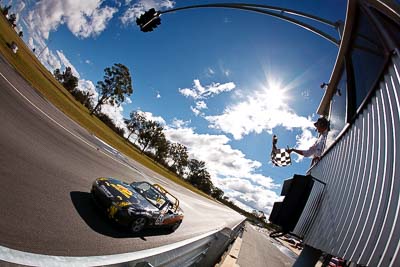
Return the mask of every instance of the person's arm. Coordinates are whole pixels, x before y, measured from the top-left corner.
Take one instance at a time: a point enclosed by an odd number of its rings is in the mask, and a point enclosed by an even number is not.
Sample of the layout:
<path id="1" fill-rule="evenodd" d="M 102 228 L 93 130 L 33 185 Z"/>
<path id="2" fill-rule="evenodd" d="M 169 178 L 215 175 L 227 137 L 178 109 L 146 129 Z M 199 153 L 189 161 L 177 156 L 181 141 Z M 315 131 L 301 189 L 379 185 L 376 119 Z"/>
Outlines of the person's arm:
<path id="1" fill-rule="evenodd" d="M 300 150 L 292 148 L 290 149 L 288 149 L 287 152 L 290 153 L 294 152 L 300 155 L 303 155 L 303 150 Z"/>
<path id="2" fill-rule="evenodd" d="M 293 149 L 287 149 L 288 153 L 294 152 L 305 157 L 309 157 L 315 154 L 316 148 L 316 146 L 314 145 L 312 146 L 307 150 L 302 150 L 291 148 Z"/>

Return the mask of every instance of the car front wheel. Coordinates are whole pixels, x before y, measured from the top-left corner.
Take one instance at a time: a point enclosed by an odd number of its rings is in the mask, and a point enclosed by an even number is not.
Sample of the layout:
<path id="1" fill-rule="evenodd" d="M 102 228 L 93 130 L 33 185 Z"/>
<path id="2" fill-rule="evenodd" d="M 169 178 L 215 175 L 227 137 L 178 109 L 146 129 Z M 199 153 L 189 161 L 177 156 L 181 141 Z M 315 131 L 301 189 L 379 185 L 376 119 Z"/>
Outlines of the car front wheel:
<path id="1" fill-rule="evenodd" d="M 141 231 L 145 228 L 147 222 L 146 218 L 142 217 L 138 217 L 134 219 L 131 224 L 131 232 L 133 233 L 137 233 Z"/>
<path id="2" fill-rule="evenodd" d="M 180 222 L 177 222 L 171 226 L 170 230 L 173 232 L 175 232 L 178 228 L 180 225 L 182 221 L 178 221 Z"/>

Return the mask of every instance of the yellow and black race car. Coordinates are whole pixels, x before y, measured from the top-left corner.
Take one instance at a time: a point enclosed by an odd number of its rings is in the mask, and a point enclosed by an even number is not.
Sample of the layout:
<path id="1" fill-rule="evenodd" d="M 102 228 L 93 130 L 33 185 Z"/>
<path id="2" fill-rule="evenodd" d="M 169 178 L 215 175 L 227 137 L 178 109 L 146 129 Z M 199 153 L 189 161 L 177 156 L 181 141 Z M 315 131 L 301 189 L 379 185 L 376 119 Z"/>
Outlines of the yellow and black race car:
<path id="1" fill-rule="evenodd" d="M 151 185 L 147 182 L 134 182 L 130 184 L 113 178 L 98 178 L 93 183 L 91 191 L 93 198 L 98 206 L 105 211 L 109 218 L 122 225 L 128 226 L 133 233 L 137 233 L 148 227 L 164 227 L 174 231 L 179 227 L 183 219 L 183 212 L 179 205 L 179 200 L 158 184 Z"/>

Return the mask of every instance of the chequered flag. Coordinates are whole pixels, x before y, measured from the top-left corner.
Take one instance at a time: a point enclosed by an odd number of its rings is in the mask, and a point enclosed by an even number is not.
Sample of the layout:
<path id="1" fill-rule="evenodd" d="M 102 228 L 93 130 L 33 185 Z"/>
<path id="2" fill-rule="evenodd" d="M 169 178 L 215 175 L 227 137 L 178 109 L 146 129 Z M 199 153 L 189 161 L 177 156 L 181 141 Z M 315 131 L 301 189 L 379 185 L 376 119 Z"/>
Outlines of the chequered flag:
<path id="1" fill-rule="evenodd" d="M 273 145 L 271 155 L 271 159 L 272 163 L 276 166 L 281 167 L 287 166 L 291 164 L 291 160 L 290 153 L 287 152 L 286 149 L 280 149 L 276 148 L 276 146 L 278 138 L 277 138 L 275 134 L 273 137 Z"/>

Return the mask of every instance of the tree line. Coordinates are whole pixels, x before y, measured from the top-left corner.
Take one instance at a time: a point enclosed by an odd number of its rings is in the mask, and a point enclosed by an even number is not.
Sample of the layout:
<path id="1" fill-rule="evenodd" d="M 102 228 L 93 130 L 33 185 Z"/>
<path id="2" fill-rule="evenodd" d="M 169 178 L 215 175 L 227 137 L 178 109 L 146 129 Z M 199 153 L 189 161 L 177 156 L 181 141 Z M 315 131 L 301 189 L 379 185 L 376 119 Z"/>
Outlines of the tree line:
<path id="1" fill-rule="evenodd" d="M 8 22 L 14 30 L 16 27 L 17 15 L 14 13 L 10 13 L 11 5 L 7 5 L 9 6 L 0 6 L 0 10 L 3 15 L 4 15 Z M 24 32 L 20 31 L 18 32 L 18 36 L 22 38 L 23 37 L 23 33 Z"/>
<path id="2" fill-rule="evenodd" d="M 142 111 L 131 111 L 129 118 L 124 119 L 128 133 L 125 129 L 117 127 L 113 121 L 105 114 L 101 112 L 101 107 L 105 104 L 120 106 L 133 92 L 132 81 L 129 69 L 124 65 L 119 63 L 104 69 L 104 73 L 103 80 L 97 82 L 96 88 L 98 93 L 97 101 L 94 102 L 93 93 L 81 91 L 78 87 L 78 79 L 73 73 L 71 67 L 66 67 L 64 72 L 57 68 L 53 72 L 54 77 L 62 84 L 64 88 L 74 96 L 76 100 L 83 104 L 89 110 L 90 114 L 96 116 L 117 133 L 139 149 L 142 154 L 145 154 L 168 169 L 176 175 L 194 186 L 205 193 L 217 199 L 222 199 L 224 194 L 222 190 L 214 186 L 209 173 L 206 168 L 205 162 L 189 158 L 187 147 L 179 143 L 173 143 L 168 140 L 165 135 L 163 126 L 156 121 L 147 119 Z"/>

